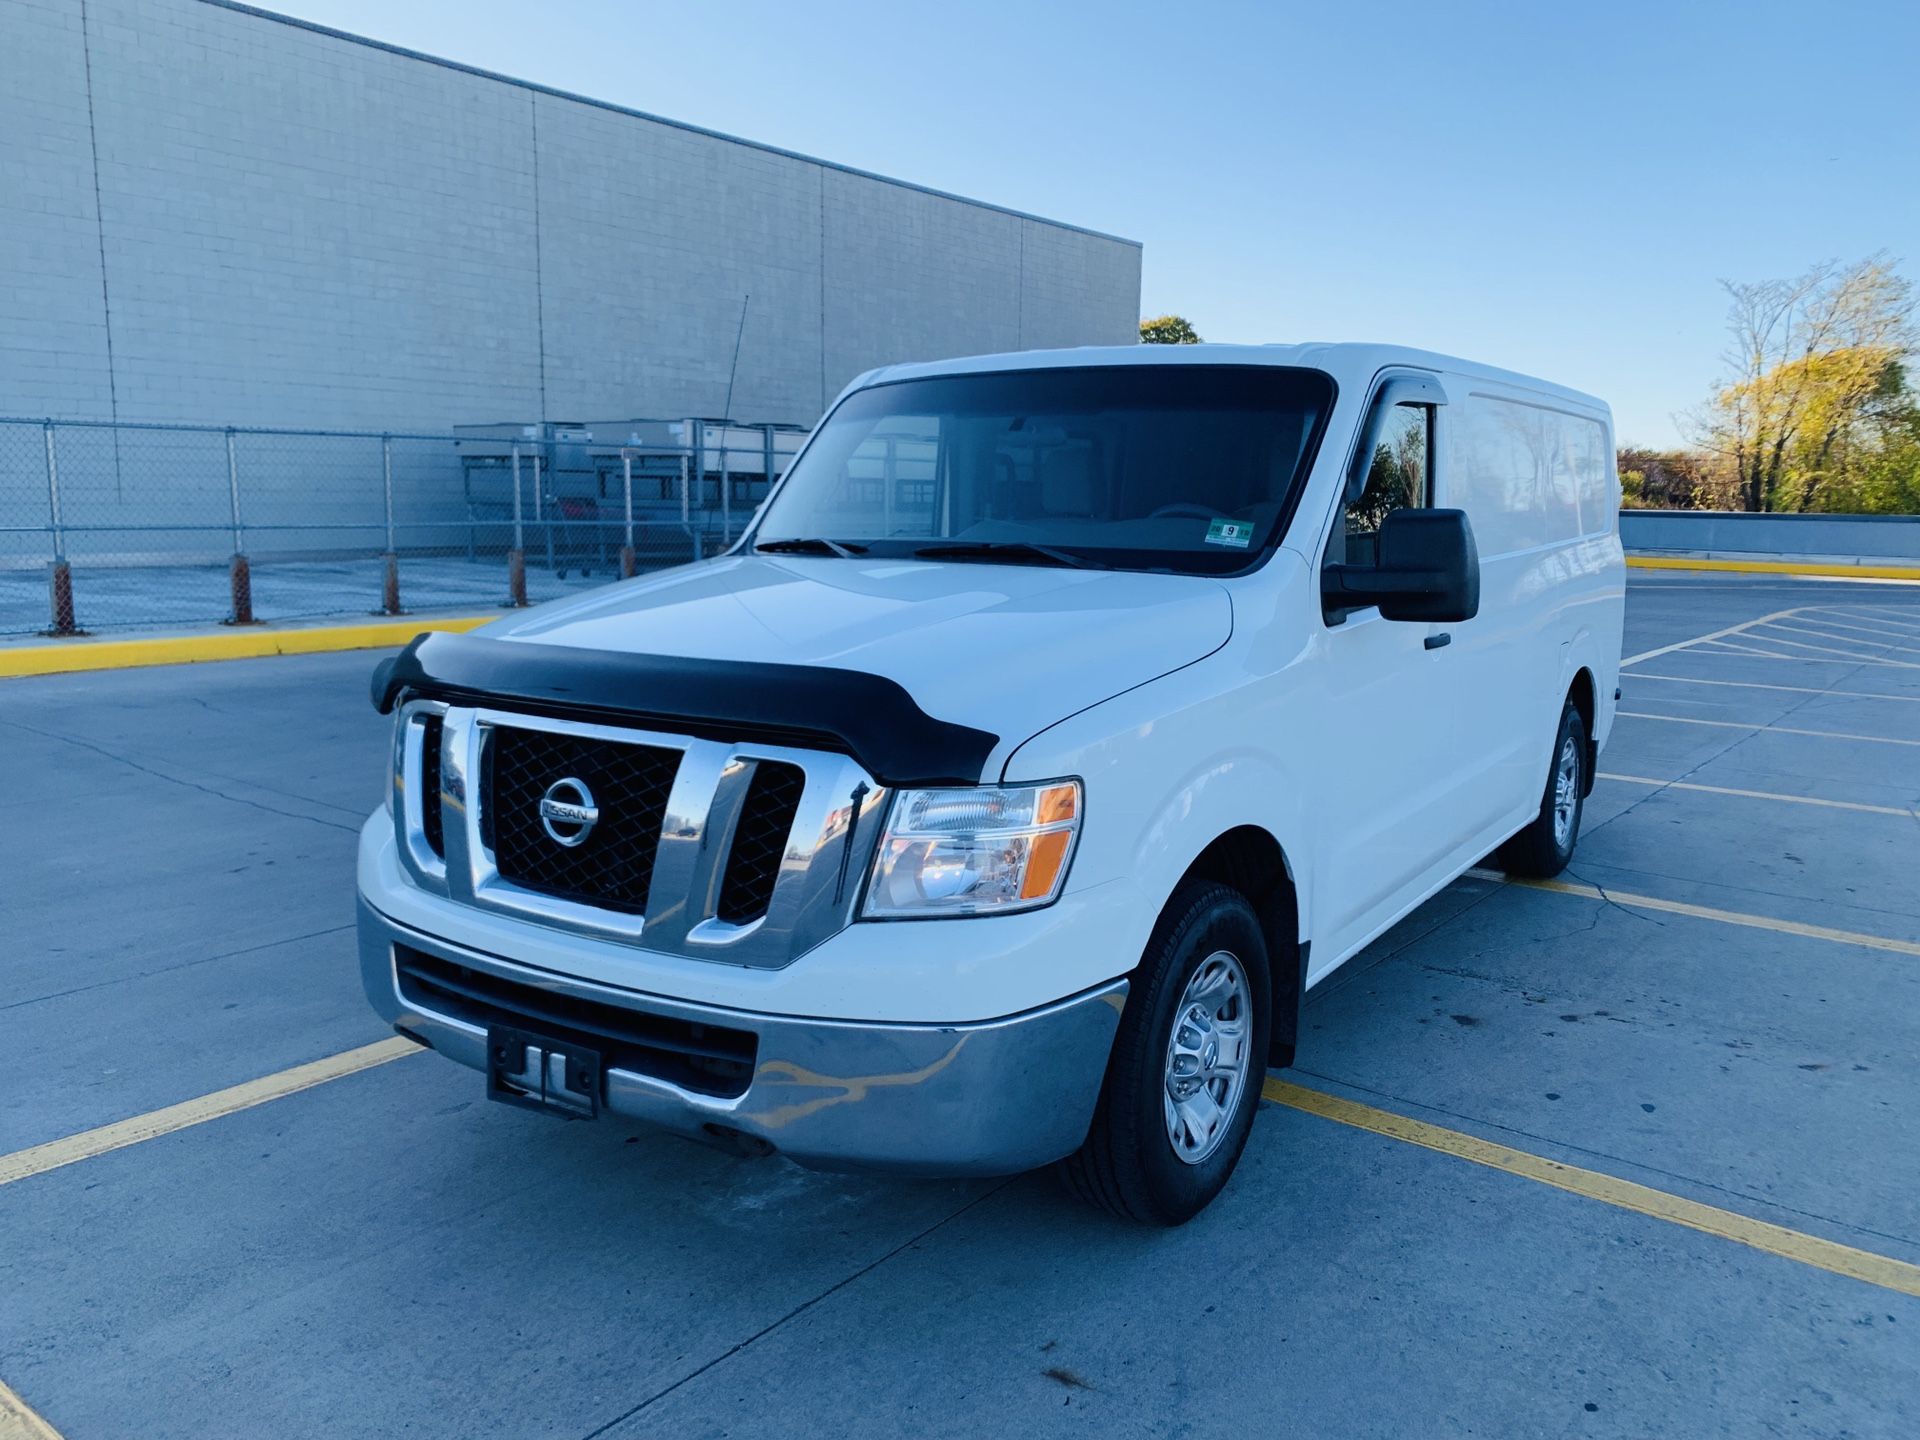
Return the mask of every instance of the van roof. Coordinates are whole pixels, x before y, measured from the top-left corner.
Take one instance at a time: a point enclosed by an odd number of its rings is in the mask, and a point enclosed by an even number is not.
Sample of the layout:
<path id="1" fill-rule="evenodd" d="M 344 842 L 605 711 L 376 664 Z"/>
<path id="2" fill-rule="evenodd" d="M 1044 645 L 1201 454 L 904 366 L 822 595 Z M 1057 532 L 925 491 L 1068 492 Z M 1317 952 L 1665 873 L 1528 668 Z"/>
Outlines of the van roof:
<path id="1" fill-rule="evenodd" d="M 1140 364 L 1233 364 L 1299 367 L 1326 370 L 1342 382 L 1363 383 L 1387 365 L 1401 365 L 1466 375 L 1549 396 L 1610 415 L 1608 404 L 1592 395 L 1542 379 L 1472 361 L 1400 345 L 1368 342 L 1306 342 L 1294 344 L 1123 345 L 1000 353 L 881 367 L 859 377 L 848 389 L 903 379 L 1009 370 Z"/>

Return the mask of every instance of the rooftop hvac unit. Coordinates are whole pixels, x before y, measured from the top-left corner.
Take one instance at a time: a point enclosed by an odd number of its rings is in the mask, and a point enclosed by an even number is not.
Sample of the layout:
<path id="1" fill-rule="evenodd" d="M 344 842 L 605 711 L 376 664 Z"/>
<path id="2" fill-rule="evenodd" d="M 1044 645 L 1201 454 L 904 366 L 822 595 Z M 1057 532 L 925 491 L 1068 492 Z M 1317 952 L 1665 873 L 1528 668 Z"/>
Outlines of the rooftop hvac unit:
<path id="1" fill-rule="evenodd" d="M 502 527 L 514 521 L 516 492 L 523 537 L 542 547 L 557 576 L 611 567 L 626 530 L 629 474 L 634 525 L 667 527 L 697 555 L 732 539 L 783 472 L 810 433 L 802 426 L 771 423 L 748 424 L 695 416 L 677 420 L 633 419 L 590 422 L 497 423 L 454 427 L 469 520 L 469 555 L 476 552 L 483 526 L 492 546 L 501 546 Z M 677 541 L 662 537 L 668 550 Z"/>
<path id="2" fill-rule="evenodd" d="M 802 426 L 767 423 L 747 424 L 697 417 L 679 420 L 636 420 L 593 422 L 587 427 L 594 437 L 588 448 L 600 477 L 599 494 L 608 502 L 621 497 L 626 465 L 631 462 L 635 513 L 659 523 L 668 521 L 701 526 L 718 519 L 721 531 L 730 536 L 767 495 L 771 481 L 783 473 L 809 432 Z"/>
<path id="3" fill-rule="evenodd" d="M 603 531 L 598 475 L 590 452 L 591 428 L 576 421 L 461 425 L 453 427 L 469 524 L 469 559 L 483 543 L 501 547 L 506 528 L 518 519 L 523 537 L 544 548 L 547 564 L 562 578 L 575 567 L 584 575 L 611 565 L 611 545 L 619 543 Z"/>

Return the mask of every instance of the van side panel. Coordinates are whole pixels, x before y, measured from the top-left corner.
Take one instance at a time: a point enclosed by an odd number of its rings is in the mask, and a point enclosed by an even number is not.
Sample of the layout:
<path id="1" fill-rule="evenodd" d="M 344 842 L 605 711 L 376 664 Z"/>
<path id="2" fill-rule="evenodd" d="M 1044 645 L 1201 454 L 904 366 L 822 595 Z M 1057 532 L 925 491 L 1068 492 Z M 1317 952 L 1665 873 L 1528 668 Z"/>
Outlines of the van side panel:
<path id="1" fill-rule="evenodd" d="M 1595 730 L 1611 719 L 1624 595 L 1610 417 L 1563 401 L 1461 375 L 1448 386 L 1453 400 L 1444 413 L 1439 503 L 1464 509 L 1474 529 L 1482 564 L 1481 613 L 1454 630 L 1461 663 L 1455 674 L 1462 727 L 1461 763 L 1473 773 L 1463 821 L 1518 829 L 1539 806 L 1560 711 L 1574 674 L 1583 666 L 1594 671 L 1596 695 L 1605 697 Z"/>

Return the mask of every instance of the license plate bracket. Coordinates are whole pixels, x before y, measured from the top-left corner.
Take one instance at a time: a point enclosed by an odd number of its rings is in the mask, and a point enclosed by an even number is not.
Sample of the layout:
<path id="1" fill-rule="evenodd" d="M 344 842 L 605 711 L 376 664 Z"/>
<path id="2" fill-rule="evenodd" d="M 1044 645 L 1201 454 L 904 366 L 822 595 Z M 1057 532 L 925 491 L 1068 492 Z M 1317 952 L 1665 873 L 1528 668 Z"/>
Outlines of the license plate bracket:
<path id="1" fill-rule="evenodd" d="M 602 1056 L 595 1049 L 513 1027 L 495 1026 L 488 1029 L 487 1098 L 568 1118 L 591 1119 L 598 1115 L 602 1085 Z"/>

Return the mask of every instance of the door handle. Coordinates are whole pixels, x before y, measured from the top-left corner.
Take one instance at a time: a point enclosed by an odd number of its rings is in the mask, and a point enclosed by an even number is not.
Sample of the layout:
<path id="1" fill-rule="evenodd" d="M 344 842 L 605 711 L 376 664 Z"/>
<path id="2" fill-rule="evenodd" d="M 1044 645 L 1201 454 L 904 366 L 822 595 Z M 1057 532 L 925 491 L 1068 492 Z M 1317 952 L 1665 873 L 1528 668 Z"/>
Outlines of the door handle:
<path id="1" fill-rule="evenodd" d="M 1450 644 L 1453 636 L 1448 632 L 1426 636 L 1423 643 L 1425 649 L 1430 651 L 1442 648 Z"/>

